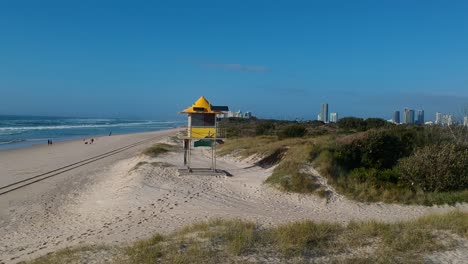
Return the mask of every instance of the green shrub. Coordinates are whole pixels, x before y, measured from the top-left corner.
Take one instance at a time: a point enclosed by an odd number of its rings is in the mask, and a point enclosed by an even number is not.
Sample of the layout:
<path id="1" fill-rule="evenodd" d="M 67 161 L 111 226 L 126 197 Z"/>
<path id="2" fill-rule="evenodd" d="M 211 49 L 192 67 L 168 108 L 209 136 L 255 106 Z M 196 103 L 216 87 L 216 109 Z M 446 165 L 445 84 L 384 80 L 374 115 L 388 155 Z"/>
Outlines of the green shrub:
<path id="1" fill-rule="evenodd" d="M 241 136 L 241 129 L 238 127 L 230 127 L 225 129 L 226 133 L 226 137 L 228 138 L 237 137 Z"/>
<path id="2" fill-rule="evenodd" d="M 345 118 L 341 118 L 337 123 L 339 127 L 339 128 L 343 129 L 348 130 L 352 129 L 360 131 L 365 131 L 366 129 L 366 123 L 363 118 L 349 117 L 343 117 Z"/>
<path id="3" fill-rule="evenodd" d="M 385 131 L 377 131 L 369 134 L 365 139 L 357 140 L 349 144 L 341 145 L 336 152 L 335 157 L 340 165 L 350 170 L 356 168 L 361 167 L 381 169 L 389 169 L 394 166 L 405 151 L 405 146 L 400 139 L 400 138 Z"/>
<path id="4" fill-rule="evenodd" d="M 353 180 L 361 183 L 366 182 L 370 182 L 379 186 L 385 185 L 385 184 L 389 183 L 393 184 L 397 184 L 399 179 L 399 173 L 395 170 L 389 169 L 381 170 L 373 168 L 368 169 L 366 168 L 356 168 L 351 171 L 348 177 Z"/>
<path id="5" fill-rule="evenodd" d="M 367 118 L 365 121 L 367 130 L 375 128 L 380 128 L 385 126 L 389 124 L 386 120 L 379 118 Z"/>
<path id="6" fill-rule="evenodd" d="M 391 134 L 387 132 L 375 132 L 377 133 L 372 133 L 364 140 L 362 148 L 362 165 L 369 168 L 386 169 L 393 167 L 401 156 L 403 151 L 404 147 L 401 141 L 398 137 Z"/>
<path id="7" fill-rule="evenodd" d="M 362 162 L 361 164 L 362 156 L 362 150 L 361 143 L 360 141 L 356 141 L 349 144 L 341 145 L 337 148 L 334 154 L 334 158 L 339 166 L 341 166 L 346 169 L 351 170 L 354 168 L 362 167 Z"/>
<path id="8" fill-rule="evenodd" d="M 420 188 L 425 191 L 444 191 L 463 190 L 468 188 L 468 148 L 451 144 L 445 144 L 443 145 L 433 145 L 418 149 L 413 155 L 400 161 L 398 165 L 398 169 L 401 175 L 402 179 L 412 186 Z"/>
<path id="9" fill-rule="evenodd" d="M 306 130 L 305 126 L 298 124 L 295 124 L 288 126 L 281 130 L 279 135 L 280 137 L 281 138 L 285 138 L 302 137 L 306 134 Z"/>
<path id="10" fill-rule="evenodd" d="M 260 123 L 256 125 L 255 132 L 257 136 L 264 135 L 270 135 L 274 134 L 274 131 L 275 127 L 274 123 L 270 122 L 263 122 L 265 123 Z"/>

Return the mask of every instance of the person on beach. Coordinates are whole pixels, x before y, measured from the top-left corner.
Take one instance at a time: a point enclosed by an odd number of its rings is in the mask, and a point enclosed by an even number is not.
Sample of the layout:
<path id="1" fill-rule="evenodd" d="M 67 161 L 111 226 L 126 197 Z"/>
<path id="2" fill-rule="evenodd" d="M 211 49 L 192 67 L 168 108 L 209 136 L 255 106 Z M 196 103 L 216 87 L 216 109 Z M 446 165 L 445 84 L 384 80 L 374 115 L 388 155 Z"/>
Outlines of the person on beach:
<path id="1" fill-rule="evenodd" d="M 112 134 L 112 131 L 110 131 L 109 136 L 113 135 Z"/>
<path id="2" fill-rule="evenodd" d="M 50 144 L 50 140 L 49 139 L 47 143 L 48 143 L 49 146 Z"/>
<path id="3" fill-rule="evenodd" d="M 95 143 L 94 142 L 94 138 L 91 139 L 91 144 Z"/>

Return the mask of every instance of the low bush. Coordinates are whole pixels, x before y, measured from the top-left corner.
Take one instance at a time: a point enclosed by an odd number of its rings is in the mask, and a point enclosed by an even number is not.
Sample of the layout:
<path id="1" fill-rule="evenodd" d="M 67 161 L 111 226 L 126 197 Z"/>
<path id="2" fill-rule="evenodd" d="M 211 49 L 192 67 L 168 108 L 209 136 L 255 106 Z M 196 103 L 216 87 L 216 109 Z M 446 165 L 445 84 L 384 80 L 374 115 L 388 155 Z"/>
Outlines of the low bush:
<path id="1" fill-rule="evenodd" d="M 365 121 L 367 130 L 372 129 L 384 127 L 391 124 L 386 121 L 386 120 L 379 118 L 367 118 Z"/>
<path id="2" fill-rule="evenodd" d="M 388 169 L 380 170 L 373 168 L 368 169 L 364 168 L 356 168 L 358 169 L 353 169 L 350 173 L 348 177 L 352 180 L 362 183 L 367 182 L 371 183 L 379 187 L 387 185 L 389 183 L 393 184 L 397 184 L 399 180 L 400 176 L 396 170 Z"/>
<path id="3" fill-rule="evenodd" d="M 366 123 L 363 118 L 349 117 L 343 117 L 345 118 L 341 118 L 337 123 L 340 128 L 346 130 L 350 130 L 365 131 L 366 129 Z"/>
<path id="4" fill-rule="evenodd" d="M 262 122 L 264 123 L 259 123 L 256 125 L 255 132 L 257 136 L 266 135 L 273 135 L 275 131 L 275 126 L 273 122 Z"/>
<path id="5" fill-rule="evenodd" d="M 306 130 L 307 131 L 305 126 L 298 124 L 294 124 L 284 128 L 284 129 L 280 131 L 279 136 L 281 138 L 285 138 L 302 137 L 306 134 Z"/>
<path id="6" fill-rule="evenodd" d="M 349 144 L 341 145 L 336 152 L 336 159 L 338 164 L 350 170 L 361 167 L 381 169 L 389 169 L 393 167 L 405 152 L 405 146 L 399 137 L 392 134 L 386 131 L 378 131 L 371 133 L 363 139 L 357 140 Z"/>
<path id="7" fill-rule="evenodd" d="M 433 145 L 424 147 L 416 150 L 414 154 L 400 161 L 397 168 L 403 180 L 410 186 L 414 188 L 420 188 L 425 191 L 436 192 L 463 190 L 468 189 L 468 148 L 451 144 L 444 144 L 442 145 Z"/>

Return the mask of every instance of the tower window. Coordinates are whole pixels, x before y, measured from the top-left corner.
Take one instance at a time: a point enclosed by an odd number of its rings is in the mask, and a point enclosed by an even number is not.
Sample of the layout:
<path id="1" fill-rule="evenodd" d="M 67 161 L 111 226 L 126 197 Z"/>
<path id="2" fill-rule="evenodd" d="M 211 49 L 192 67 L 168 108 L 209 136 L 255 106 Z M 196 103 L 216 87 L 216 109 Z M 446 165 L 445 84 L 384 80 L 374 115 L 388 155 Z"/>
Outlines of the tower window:
<path id="1" fill-rule="evenodd" d="M 192 114 L 191 117 L 191 125 L 195 127 L 214 127 L 215 125 L 215 114 Z"/>

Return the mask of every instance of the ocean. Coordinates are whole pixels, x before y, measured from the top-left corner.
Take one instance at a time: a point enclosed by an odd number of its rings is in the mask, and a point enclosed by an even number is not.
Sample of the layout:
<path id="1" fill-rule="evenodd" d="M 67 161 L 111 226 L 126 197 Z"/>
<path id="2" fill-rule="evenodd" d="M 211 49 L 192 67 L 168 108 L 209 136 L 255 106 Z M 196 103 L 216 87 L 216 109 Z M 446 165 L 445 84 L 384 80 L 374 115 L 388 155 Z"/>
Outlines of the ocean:
<path id="1" fill-rule="evenodd" d="M 10 149 L 31 146 L 37 144 L 46 144 L 49 139 L 55 142 L 99 136 L 113 134 L 111 135 L 163 130 L 182 126 L 186 126 L 186 121 L 178 120 L 142 120 L 120 119 L 82 118 L 50 117 L 10 116 L 0 116 L 0 150 Z"/>

